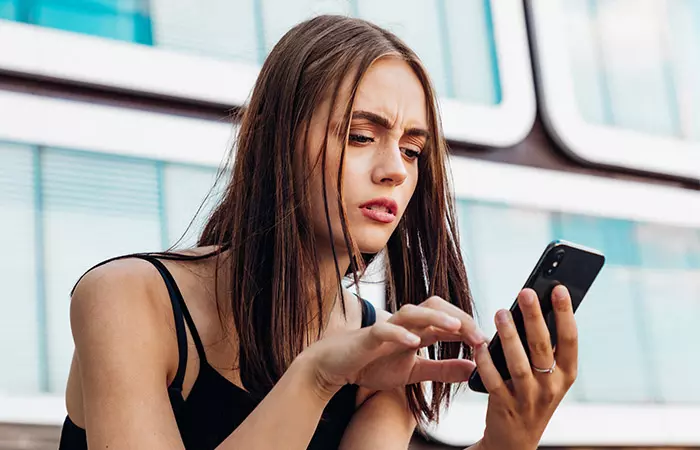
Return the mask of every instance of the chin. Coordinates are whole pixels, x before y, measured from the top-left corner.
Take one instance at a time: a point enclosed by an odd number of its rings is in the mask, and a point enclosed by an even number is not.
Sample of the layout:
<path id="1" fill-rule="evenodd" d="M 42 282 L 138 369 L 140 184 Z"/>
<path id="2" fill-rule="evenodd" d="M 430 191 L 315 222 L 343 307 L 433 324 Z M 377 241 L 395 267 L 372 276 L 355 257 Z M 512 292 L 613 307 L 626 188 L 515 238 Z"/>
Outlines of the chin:
<path id="1" fill-rule="evenodd" d="M 356 244 L 362 253 L 374 254 L 378 253 L 384 249 L 393 231 L 393 227 L 391 230 L 358 230 L 353 234 L 353 238 Z"/>

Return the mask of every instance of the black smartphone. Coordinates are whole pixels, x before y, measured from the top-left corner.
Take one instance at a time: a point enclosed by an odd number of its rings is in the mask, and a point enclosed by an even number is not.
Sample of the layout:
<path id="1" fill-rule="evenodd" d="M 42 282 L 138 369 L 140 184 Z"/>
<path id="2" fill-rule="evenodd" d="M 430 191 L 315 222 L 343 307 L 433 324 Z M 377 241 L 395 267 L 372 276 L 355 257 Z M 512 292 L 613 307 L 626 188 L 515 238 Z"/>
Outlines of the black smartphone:
<path id="1" fill-rule="evenodd" d="M 542 311 L 550 333 L 552 345 L 556 346 L 556 325 L 551 300 L 551 294 L 554 287 L 562 283 L 569 291 L 571 297 L 574 313 L 605 263 L 605 257 L 601 252 L 576 244 L 561 240 L 557 240 L 548 244 L 525 284 L 523 288 L 532 288 L 538 296 Z M 511 376 L 508 370 L 500 339 L 497 333 L 488 345 L 489 352 L 496 367 L 504 380 L 509 380 Z M 525 332 L 523 316 L 516 299 L 510 309 L 513 319 L 526 352 L 529 358 L 530 354 Z M 468 384 L 470 389 L 476 392 L 488 393 L 477 370 L 469 377 Z"/>

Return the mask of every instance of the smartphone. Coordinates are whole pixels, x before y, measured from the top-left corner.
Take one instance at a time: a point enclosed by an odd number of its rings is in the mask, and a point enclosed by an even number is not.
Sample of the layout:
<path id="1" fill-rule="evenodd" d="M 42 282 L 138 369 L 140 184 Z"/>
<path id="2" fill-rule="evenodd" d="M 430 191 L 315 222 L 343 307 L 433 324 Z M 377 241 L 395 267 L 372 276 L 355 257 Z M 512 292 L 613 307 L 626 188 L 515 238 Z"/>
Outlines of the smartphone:
<path id="1" fill-rule="evenodd" d="M 562 283 L 569 291 L 571 297 L 574 313 L 605 263 L 605 258 L 602 252 L 573 243 L 562 240 L 557 240 L 548 244 L 525 284 L 523 288 L 531 288 L 537 294 L 546 323 L 550 333 L 552 346 L 556 346 L 556 325 L 551 300 L 551 294 L 554 287 Z M 489 352 L 496 367 L 504 380 L 509 380 L 511 376 L 508 370 L 500 339 L 497 332 L 488 345 Z M 530 353 L 527 341 L 522 313 L 516 299 L 510 309 L 519 335 L 529 359 Z M 477 370 L 474 370 L 468 381 L 468 386 L 475 392 L 488 393 Z"/>

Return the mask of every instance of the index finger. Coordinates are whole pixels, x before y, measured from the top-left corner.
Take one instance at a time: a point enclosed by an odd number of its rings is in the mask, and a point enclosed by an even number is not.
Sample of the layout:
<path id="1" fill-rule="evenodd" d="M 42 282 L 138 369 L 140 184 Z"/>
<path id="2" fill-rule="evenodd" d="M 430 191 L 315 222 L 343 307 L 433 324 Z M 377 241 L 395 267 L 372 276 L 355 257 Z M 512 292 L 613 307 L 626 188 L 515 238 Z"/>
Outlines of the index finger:
<path id="1" fill-rule="evenodd" d="M 438 310 L 458 319 L 461 323 L 461 328 L 457 331 L 467 338 L 467 342 L 473 346 L 477 346 L 489 340 L 478 326 L 472 317 L 463 310 L 456 306 L 437 296 L 432 296 L 418 306 Z"/>

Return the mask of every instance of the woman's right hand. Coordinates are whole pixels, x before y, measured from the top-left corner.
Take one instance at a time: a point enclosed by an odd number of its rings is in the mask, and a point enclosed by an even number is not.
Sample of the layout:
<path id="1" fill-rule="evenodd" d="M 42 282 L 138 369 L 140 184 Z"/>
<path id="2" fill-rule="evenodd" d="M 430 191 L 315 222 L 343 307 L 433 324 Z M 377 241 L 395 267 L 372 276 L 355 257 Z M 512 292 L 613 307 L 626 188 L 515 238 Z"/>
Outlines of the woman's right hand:
<path id="1" fill-rule="evenodd" d="M 344 385 L 349 383 L 356 384 L 371 390 L 387 390 L 423 381 L 458 382 L 466 380 L 476 366 L 472 361 L 461 359 L 433 360 L 419 356 L 418 350 L 439 341 L 463 341 L 474 348 L 487 340 L 472 318 L 466 312 L 434 295 L 419 305 L 405 305 L 385 322 L 378 322 L 369 327 L 324 338 L 310 346 L 300 354 L 300 358 L 310 363 L 320 391 L 324 397 L 331 396 Z"/>

